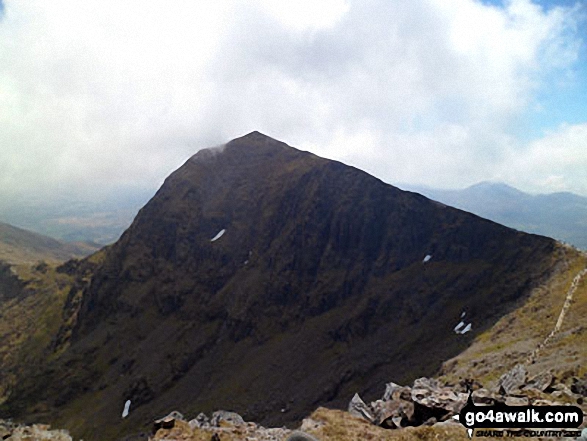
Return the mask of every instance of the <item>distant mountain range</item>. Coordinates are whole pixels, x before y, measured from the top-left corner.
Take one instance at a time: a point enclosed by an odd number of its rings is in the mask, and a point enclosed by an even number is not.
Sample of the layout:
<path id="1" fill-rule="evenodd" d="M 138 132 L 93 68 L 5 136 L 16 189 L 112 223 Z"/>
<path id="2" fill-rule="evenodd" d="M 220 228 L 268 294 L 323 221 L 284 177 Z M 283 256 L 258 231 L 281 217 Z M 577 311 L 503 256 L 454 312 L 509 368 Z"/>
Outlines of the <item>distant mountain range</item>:
<path id="1" fill-rule="evenodd" d="M 420 193 L 436 201 L 465 210 L 483 217 L 519 230 L 551 237 L 566 242 L 587 251 L 587 198 L 567 192 L 533 195 L 521 191 L 502 183 L 483 182 L 461 190 L 444 190 L 406 184 L 399 184 L 403 189 Z"/>
<path id="2" fill-rule="evenodd" d="M 4 261 L 11 264 L 16 264 L 35 263 L 41 261 L 64 261 L 76 257 L 83 257 L 88 255 L 100 248 L 96 245 L 85 243 L 65 243 L 43 235 L 35 233 L 0 222 L 0 261 Z"/>
<path id="3" fill-rule="evenodd" d="M 153 195 L 156 190 L 129 188 L 124 188 L 107 197 L 103 196 L 95 200 L 82 200 L 78 197 L 63 197 L 45 200 L 37 200 L 26 198 L 10 201 L 0 201 L 0 221 L 55 238 L 64 242 L 88 242 L 105 245 L 115 242 L 130 224 L 138 211 Z"/>
<path id="4" fill-rule="evenodd" d="M 255 131 L 218 148 L 201 150 L 170 176 L 116 243 L 85 260 L 74 260 L 19 283 L 8 276 L 6 286 L 21 286 L 11 297 L 21 301 L 0 304 L 0 315 L 12 317 L 19 334 L 0 346 L 0 400 L 0 416 L 50 422 L 88 440 L 114 439 L 175 408 L 194 415 L 222 408 L 237 411 L 247 419 L 274 425 L 297 423 L 318 406 L 345 407 L 355 391 L 372 400 L 381 395 L 381 385 L 391 380 L 401 383 L 434 373 L 526 300 L 535 287 L 572 268 L 568 263 L 580 254 L 545 237 L 523 233 L 387 184 L 360 170 L 304 152 Z M 120 417 L 125 401 L 131 400 L 130 414 L 124 420 Z M 467 322 L 461 333 L 454 332 L 460 320 Z M 27 339 L 29 328 L 36 333 Z"/>

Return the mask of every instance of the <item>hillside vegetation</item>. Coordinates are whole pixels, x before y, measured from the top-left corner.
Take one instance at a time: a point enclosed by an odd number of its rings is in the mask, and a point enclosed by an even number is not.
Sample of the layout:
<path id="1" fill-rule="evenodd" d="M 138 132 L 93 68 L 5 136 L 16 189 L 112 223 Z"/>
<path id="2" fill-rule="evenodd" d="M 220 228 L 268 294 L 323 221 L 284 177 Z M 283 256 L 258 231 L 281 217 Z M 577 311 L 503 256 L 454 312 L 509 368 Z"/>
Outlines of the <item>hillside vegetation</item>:
<path id="1" fill-rule="evenodd" d="M 19 228 L 0 222 L 0 261 L 4 261 L 12 264 L 33 264 L 40 261 L 53 262 L 61 262 L 76 257 L 83 257 L 88 255 L 97 250 L 97 247 L 86 243 L 64 243 L 49 237 Z"/>

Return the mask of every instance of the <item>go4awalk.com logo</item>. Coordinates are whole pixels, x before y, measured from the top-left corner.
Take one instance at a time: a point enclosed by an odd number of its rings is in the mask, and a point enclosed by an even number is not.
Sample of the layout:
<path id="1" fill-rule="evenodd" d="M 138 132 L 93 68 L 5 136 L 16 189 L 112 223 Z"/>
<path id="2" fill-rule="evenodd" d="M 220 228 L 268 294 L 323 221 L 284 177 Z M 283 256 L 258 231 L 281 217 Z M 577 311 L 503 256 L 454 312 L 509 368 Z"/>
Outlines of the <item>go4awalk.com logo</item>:
<path id="1" fill-rule="evenodd" d="M 567 437 L 576 438 L 581 437 L 581 430 L 576 429 L 583 423 L 583 412 L 578 406 L 510 406 L 500 403 L 490 406 L 475 406 L 470 395 L 467 403 L 455 418 L 468 429 L 469 438 L 475 432 L 476 437 Z"/>

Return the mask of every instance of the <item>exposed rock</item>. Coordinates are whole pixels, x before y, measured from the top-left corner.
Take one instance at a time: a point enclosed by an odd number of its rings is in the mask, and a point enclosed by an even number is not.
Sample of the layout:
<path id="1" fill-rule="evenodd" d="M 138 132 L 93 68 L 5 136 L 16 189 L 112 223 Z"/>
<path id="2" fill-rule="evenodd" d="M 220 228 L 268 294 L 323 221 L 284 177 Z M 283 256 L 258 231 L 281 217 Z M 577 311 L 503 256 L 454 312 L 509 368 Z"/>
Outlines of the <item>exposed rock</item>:
<path id="1" fill-rule="evenodd" d="M 469 389 L 474 405 L 494 405 L 500 403 L 510 406 L 528 406 L 561 405 L 565 403 L 576 403 L 583 406 L 583 397 L 573 391 L 582 391 L 583 383 L 576 378 L 572 378 L 572 390 L 563 383 L 553 385 L 554 377 L 549 373 L 537 375 L 527 382 L 527 373 L 524 366 L 518 365 L 500 378 L 498 385 L 503 394 L 498 394 L 485 388 L 479 383 L 471 380 L 463 381 L 454 386 L 442 385 L 437 379 L 421 378 L 415 380 L 412 387 L 398 385 L 394 383 L 387 383 L 383 398 L 366 405 L 356 393 L 349 405 L 349 412 L 383 428 L 398 429 L 414 426 L 432 426 L 449 419 L 458 414 L 468 401 L 469 394 L 461 391 Z"/>
<path id="2" fill-rule="evenodd" d="M 494 405 L 497 401 L 496 396 L 492 392 L 485 388 L 480 388 L 473 392 L 472 393 L 472 397 L 474 404 L 490 405 Z"/>
<path id="3" fill-rule="evenodd" d="M 233 426 L 241 426 L 246 424 L 244 420 L 238 413 L 228 411 L 220 410 L 213 413 L 212 417 L 210 422 L 211 426 L 217 427 L 221 427 L 224 422 Z"/>
<path id="4" fill-rule="evenodd" d="M 570 390 L 574 393 L 582 396 L 587 397 L 587 379 L 583 378 L 584 379 L 574 378 L 573 377 L 573 382 L 570 387 Z"/>
<path id="5" fill-rule="evenodd" d="M 194 419 L 190 420 L 188 424 L 192 428 L 200 428 L 209 427 L 210 425 L 210 419 L 203 413 L 199 413 Z"/>
<path id="6" fill-rule="evenodd" d="M 467 394 L 454 392 L 451 388 L 445 387 L 441 387 L 437 380 L 433 380 L 425 378 L 415 380 L 411 395 L 414 402 L 430 409 L 441 409 L 449 413 L 457 413 L 466 403 L 468 396 Z"/>
<path id="7" fill-rule="evenodd" d="M 404 387 L 392 382 L 386 384 L 386 386 L 384 394 L 382 400 L 385 401 L 399 399 L 399 397 L 396 393 L 401 393 L 401 391 L 405 389 Z"/>
<path id="8" fill-rule="evenodd" d="M 325 424 L 321 421 L 318 421 L 311 418 L 304 418 L 302 422 L 300 429 L 301 431 L 306 432 L 316 430 L 323 426 Z"/>
<path id="9" fill-rule="evenodd" d="M 164 417 L 155 421 L 154 424 L 153 431 L 154 433 L 161 429 L 172 429 L 175 425 L 177 420 L 186 421 L 184 417 L 181 413 L 176 411 L 172 411 L 171 413 Z"/>
<path id="10" fill-rule="evenodd" d="M 9 421 L 0 420 L 0 439 L 12 441 L 72 441 L 72 439 L 68 432 L 64 430 L 50 430 L 50 425 L 36 424 L 29 426 L 15 424 Z"/>
<path id="11" fill-rule="evenodd" d="M 508 406 L 526 406 L 530 404 L 529 399 L 526 397 L 507 396 L 505 400 L 505 404 Z"/>
<path id="12" fill-rule="evenodd" d="M 375 418 L 373 422 L 377 425 L 386 428 L 400 428 L 407 425 L 413 421 L 414 411 L 414 402 L 399 399 L 387 401 L 379 400 L 370 404 Z"/>
<path id="13" fill-rule="evenodd" d="M 162 427 L 154 434 L 153 441 L 184 441 L 194 439 L 216 441 L 240 440 L 255 441 L 284 441 L 293 431 L 283 428 L 266 428 L 254 423 L 248 423 L 243 421 L 242 417 L 234 412 L 218 411 L 213 414 L 211 422 L 209 424 L 206 415 L 202 413 L 188 423 L 183 420 L 176 419 L 174 427 L 170 428 L 166 428 Z M 314 441 L 314 438 L 300 438 L 304 440 Z"/>
<path id="14" fill-rule="evenodd" d="M 543 392 L 549 389 L 552 385 L 554 381 L 554 376 L 548 372 L 544 372 L 533 377 L 529 380 L 526 387 L 531 387 Z"/>
<path id="15" fill-rule="evenodd" d="M 508 372 L 501 376 L 498 382 L 498 386 L 500 393 L 504 395 L 508 395 L 519 390 L 526 382 L 527 376 L 527 371 L 524 365 L 518 364 Z"/>
<path id="16" fill-rule="evenodd" d="M 376 420 L 372 412 L 364 401 L 360 397 L 358 393 L 355 393 L 349 404 L 348 408 L 348 412 L 352 415 L 363 418 L 372 423 Z"/>
<path id="17" fill-rule="evenodd" d="M 288 436 L 286 441 L 318 441 L 316 438 L 308 434 L 301 431 L 295 431 Z"/>

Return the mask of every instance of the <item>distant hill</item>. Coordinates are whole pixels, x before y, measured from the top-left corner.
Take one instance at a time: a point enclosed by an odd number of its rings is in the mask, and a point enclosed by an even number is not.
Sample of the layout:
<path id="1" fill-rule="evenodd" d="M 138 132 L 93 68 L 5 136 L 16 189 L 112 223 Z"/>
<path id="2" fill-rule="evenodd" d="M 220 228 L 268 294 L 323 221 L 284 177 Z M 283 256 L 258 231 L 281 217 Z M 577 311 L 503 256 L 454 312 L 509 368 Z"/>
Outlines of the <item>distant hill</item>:
<path id="1" fill-rule="evenodd" d="M 99 246 L 85 243 L 64 243 L 49 237 L 19 228 L 0 222 L 0 260 L 13 264 L 34 263 L 41 261 L 64 261 L 76 257 L 84 257 L 97 250 Z"/>
<path id="2" fill-rule="evenodd" d="M 84 261 L 70 261 L 53 272 L 32 277 L 38 287 L 46 277 L 60 289 L 52 308 L 28 308 L 30 322 L 45 322 L 49 325 L 19 353 L 27 363 L 10 362 L 12 378 L 0 385 L 6 392 L 0 415 L 48 421 L 88 440 L 114 439 L 175 408 L 193 414 L 224 408 L 239 412 L 247 419 L 276 425 L 297 423 L 320 405 L 345 407 L 355 391 L 372 400 L 381 395 L 381 385 L 391 379 L 400 383 L 437 372 L 445 361 L 462 352 L 476 338 L 527 297 L 534 286 L 546 281 L 561 258 L 560 246 L 550 238 L 523 233 L 386 184 L 360 170 L 304 152 L 254 131 L 219 148 L 201 150 L 170 176 L 116 243 Z M 466 319 L 468 333 L 455 333 L 455 326 L 465 315 Z M 126 399 L 132 402 L 128 419 L 120 417 Z M 5 313 L 20 317 L 9 304 Z M 37 296 L 29 292 L 26 299 L 32 304 Z M 52 317 L 62 317 L 59 329 Z"/>
<path id="3" fill-rule="evenodd" d="M 115 242 L 130 224 L 140 208 L 153 196 L 155 189 L 121 188 L 115 194 L 103 195 L 94 200 L 86 200 L 79 197 L 68 196 L 52 199 L 37 199 L 25 198 L 7 201 L 0 201 L 0 221 L 55 238 L 63 242 L 88 242 L 105 245 Z"/>
<path id="4" fill-rule="evenodd" d="M 483 217 L 519 230 L 543 235 L 563 241 L 582 249 L 587 250 L 587 198 L 566 192 L 547 194 L 532 195 L 521 191 L 502 183 L 483 182 L 461 190 L 444 190 L 412 185 L 399 185 L 404 189 L 417 192 L 439 202 L 465 210 Z"/>

